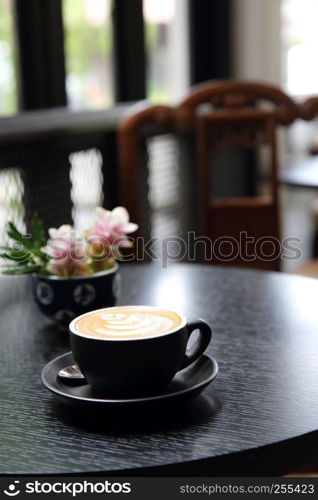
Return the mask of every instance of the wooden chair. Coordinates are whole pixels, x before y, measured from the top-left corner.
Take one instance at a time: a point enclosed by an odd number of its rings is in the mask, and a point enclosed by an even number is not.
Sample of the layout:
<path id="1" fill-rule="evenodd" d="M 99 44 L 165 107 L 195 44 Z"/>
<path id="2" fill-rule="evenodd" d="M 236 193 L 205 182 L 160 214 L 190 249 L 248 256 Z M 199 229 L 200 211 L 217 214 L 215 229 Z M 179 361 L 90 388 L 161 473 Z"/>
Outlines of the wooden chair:
<path id="1" fill-rule="evenodd" d="M 245 82 L 228 80 L 198 86 L 175 108 L 151 105 L 144 103 L 131 108 L 129 115 L 124 118 L 118 129 L 119 182 L 121 203 L 127 207 L 132 217 L 140 226 L 139 234 L 147 239 L 153 236 L 163 237 L 168 236 L 185 237 L 189 231 L 216 239 L 220 236 L 237 236 L 237 230 L 251 232 L 249 236 L 279 238 L 278 203 L 276 172 L 276 145 L 275 132 L 278 125 L 289 125 L 297 116 L 297 106 L 289 97 L 276 87 L 253 82 Z M 271 149 L 271 158 L 269 168 L 271 190 L 267 198 L 258 197 L 252 192 L 237 191 L 237 183 L 229 182 L 233 200 L 214 200 L 211 206 L 207 189 L 209 173 L 217 166 L 208 165 L 211 145 L 218 150 L 226 149 L 218 144 L 220 137 L 216 132 L 221 126 L 223 130 L 236 128 L 235 139 L 227 147 L 242 145 L 255 151 L 266 145 Z M 242 259 L 235 259 L 230 264 L 258 267 L 264 269 L 279 269 L 279 260 L 277 256 L 271 261 L 262 261 L 247 262 Z M 249 137 L 251 130 L 257 129 L 257 134 L 253 139 L 253 145 L 238 141 L 238 128 L 241 136 Z M 227 161 L 228 177 L 232 179 L 232 161 Z M 169 200 L 163 204 L 159 198 L 164 194 Z M 208 213 L 213 215 L 213 222 L 208 222 Z M 246 225 L 237 225 L 244 218 Z M 197 260 L 202 260 L 202 255 L 197 255 Z M 224 264 L 221 260 L 212 262 Z M 250 196 L 245 200 L 241 200 L 245 196 Z"/>
<path id="2" fill-rule="evenodd" d="M 192 91 L 178 106 L 178 117 L 179 121 L 184 128 L 190 129 L 195 127 L 195 120 L 198 113 L 203 108 L 210 111 L 220 109 L 235 110 L 243 108 L 254 108 L 258 107 L 272 110 L 274 114 L 276 124 L 285 125 L 290 125 L 299 115 L 299 110 L 297 104 L 287 95 L 277 87 L 259 82 L 234 80 L 230 79 L 205 83 L 194 87 Z"/>
<path id="3" fill-rule="evenodd" d="M 195 158 L 193 137 L 189 139 L 186 134 L 178 132 L 174 108 L 161 105 L 154 105 L 144 102 L 132 107 L 129 112 L 123 119 L 118 128 L 118 141 L 119 183 L 120 201 L 128 210 L 132 220 L 138 223 L 139 231 L 132 236 L 142 237 L 147 241 L 154 237 L 160 239 L 168 237 L 173 239 L 186 237 L 189 230 L 194 228 L 196 219 L 192 202 L 193 186 L 195 175 Z M 152 259 L 149 255 L 145 254 L 143 260 Z"/>
<path id="4" fill-rule="evenodd" d="M 221 243 L 214 249 L 214 258 L 211 262 L 216 263 L 275 270 L 280 270 L 279 245 L 280 238 L 276 148 L 276 130 L 279 125 L 287 126 L 293 122 L 298 113 L 297 105 L 278 88 L 256 82 L 227 80 L 199 85 L 180 105 L 177 112 L 179 126 L 189 130 L 195 130 L 198 147 L 199 197 L 201 227 L 201 235 L 207 235 L 215 242 Z M 240 167 L 242 171 L 252 156 L 247 156 L 247 151 L 254 151 L 254 161 L 259 150 L 267 146 L 270 152 L 266 173 L 269 194 L 263 197 L 255 190 L 246 197 L 229 191 L 217 196 L 213 192 L 213 172 L 225 168 L 214 154 L 218 151 L 223 151 L 238 146 L 245 150 L 245 166 L 243 161 Z M 255 240 L 254 248 L 255 260 L 247 259 L 240 241 L 240 233 Z M 234 162 L 228 158 L 228 187 L 231 183 L 231 171 Z M 249 177 L 253 176 L 253 166 L 249 171 Z M 221 242 L 226 236 L 228 241 Z"/>
<path id="5" fill-rule="evenodd" d="M 198 160 L 198 171 L 200 192 L 199 196 L 201 220 L 201 234 L 210 237 L 213 242 L 213 253 L 211 262 L 216 264 L 241 266 L 269 270 L 280 270 L 280 240 L 276 150 L 274 114 L 270 111 L 255 109 L 243 109 L 232 111 L 217 111 L 200 115 L 197 120 Z M 270 148 L 270 159 L 268 167 L 269 177 L 269 191 L 267 195 L 258 195 L 251 197 L 235 197 L 214 199 L 213 194 L 213 171 L 218 169 L 218 165 L 213 162 L 213 152 L 240 145 L 249 149 L 256 150 L 266 145 Z"/>

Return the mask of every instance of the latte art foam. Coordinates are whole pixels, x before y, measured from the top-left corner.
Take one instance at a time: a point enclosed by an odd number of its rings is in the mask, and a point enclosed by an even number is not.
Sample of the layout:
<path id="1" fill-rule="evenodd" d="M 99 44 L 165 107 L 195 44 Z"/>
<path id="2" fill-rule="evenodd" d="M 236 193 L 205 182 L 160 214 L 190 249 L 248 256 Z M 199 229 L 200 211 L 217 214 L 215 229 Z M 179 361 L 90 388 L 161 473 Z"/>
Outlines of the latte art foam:
<path id="1" fill-rule="evenodd" d="M 117 339 L 124 339 L 156 336 L 167 333 L 178 327 L 181 322 L 181 318 L 175 313 L 171 311 L 157 309 L 145 308 L 139 306 L 135 306 L 126 307 L 119 307 L 104 309 L 90 313 L 78 319 L 75 323 L 75 329 L 81 334 L 89 337 L 93 337 Z"/>

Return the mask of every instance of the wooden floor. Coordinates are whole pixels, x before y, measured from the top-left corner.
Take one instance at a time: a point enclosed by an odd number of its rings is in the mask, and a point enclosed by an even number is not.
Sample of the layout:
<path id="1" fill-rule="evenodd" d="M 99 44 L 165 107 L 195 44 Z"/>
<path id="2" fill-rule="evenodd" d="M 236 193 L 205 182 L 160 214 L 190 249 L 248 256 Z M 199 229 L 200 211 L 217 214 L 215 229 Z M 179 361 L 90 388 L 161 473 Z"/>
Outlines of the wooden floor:
<path id="1" fill-rule="evenodd" d="M 291 472 L 281 477 L 318 477 L 318 464 L 316 464 L 309 467 L 301 469 L 295 471 L 291 471 Z"/>
<path id="2" fill-rule="evenodd" d="M 293 274 L 295 274 L 307 277 L 318 278 L 318 259 L 313 259 L 313 260 L 299 267 L 292 271 Z"/>

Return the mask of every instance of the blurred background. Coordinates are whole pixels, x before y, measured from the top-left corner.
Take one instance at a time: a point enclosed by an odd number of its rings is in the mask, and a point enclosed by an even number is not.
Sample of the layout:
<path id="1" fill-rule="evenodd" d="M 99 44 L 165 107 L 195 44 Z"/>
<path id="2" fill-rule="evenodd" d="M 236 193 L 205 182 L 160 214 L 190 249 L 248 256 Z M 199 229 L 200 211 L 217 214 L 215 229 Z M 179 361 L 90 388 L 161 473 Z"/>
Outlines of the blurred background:
<path id="1" fill-rule="evenodd" d="M 118 157 L 118 126 L 139 101 L 175 107 L 191 94 L 194 85 L 226 79 L 241 79 L 261 82 L 279 88 L 296 102 L 303 102 L 318 92 L 318 68 L 315 62 L 318 45 L 318 0 L 133 0 L 0 0 L 0 240 L 5 241 L 5 226 L 8 219 L 13 219 L 22 229 L 26 228 L 29 212 L 36 210 L 43 214 L 48 226 L 73 221 L 76 226 L 84 226 L 92 215 L 95 206 L 101 204 L 109 208 L 126 200 L 122 197 L 123 168 Z M 292 271 L 316 256 L 316 204 L 318 185 L 318 167 L 313 166 L 318 147 L 317 118 L 308 120 L 296 119 L 286 127 L 277 127 L 278 170 L 291 171 L 297 177 L 279 176 L 281 235 L 298 238 L 302 256 L 296 261 L 283 262 L 283 270 Z M 172 142 L 171 134 L 147 140 L 148 162 L 146 204 L 144 210 L 151 211 L 152 233 L 160 237 L 177 234 L 191 197 L 182 198 L 182 172 L 177 165 L 181 153 Z M 222 192 L 228 187 L 231 194 L 251 196 L 251 170 L 236 171 L 231 175 L 227 173 L 214 182 Z M 224 173 L 235 161 L 233 155 L 225 158 Z M 196 229 L 187 215 L 187 228 Z M 193 161 L 191 168 L 195 178 L 197 165 Z M 266 175 L 261 178 L 266 192 Z"/>

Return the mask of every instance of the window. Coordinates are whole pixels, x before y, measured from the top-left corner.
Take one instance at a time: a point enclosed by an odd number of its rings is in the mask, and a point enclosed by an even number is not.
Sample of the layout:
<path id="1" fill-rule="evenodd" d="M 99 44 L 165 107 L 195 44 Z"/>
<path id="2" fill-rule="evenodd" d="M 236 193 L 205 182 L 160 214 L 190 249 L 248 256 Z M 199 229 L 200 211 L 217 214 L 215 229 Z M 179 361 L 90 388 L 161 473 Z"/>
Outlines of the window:
<path id="1" fill-rule="evenodd" d="M 47 0 L 47 6 L 36 0 L 21 1 L 0 0 L 0 113 L 7 114 L 17 111 L 16 87 L 20 92 L 24 110 L 64 105 L 66 100 L 72 109 L 106 109 L 117 99 L 121 101 L 147 98 L 158 103 L 172 103 L 181 99 L 189 85 L 189 58 L 188 0 L 146 0 L 117 2 L 113 0 L 61 0 L 62 12 L 58 1 Z M 19 86 L 16 82 L 13 14 L 17 15 L 16 32 L 21 72 Z M 144 79 L 144 53 L 147 67 L 147 75 Z M 64 66 L 66 70 L 66 81 L 64 82 Z M 67 100 L 65 96 L 64 86 L 66 87 Z M 36 86 L 32 80 L 36 76 Z M 145 83 L 148 90 L 145 96 Z"/>
<path id="2" fill-rule="evenodd" d="M 317 57 L 318 35 L 317 27 L 318 7 L 318 0 L 307 0 L 305 8 L 303 0 L 282 0 L 281 20 L 282 22 L 282 60 L 284 84 L 286 91 L 294 97 L 302 99 L 309 95 L 315 95 L 318 91 L 318 68 L 315 62 Z M 306 156 L 312 144 L 317 142 L 317 120 L 313 120 L 309 122 L 297 121 L 289 128 L 287 133 L 288 143 L 287 147 L 290 157 L 301 159 Z"/>
<path id="3" fill-rule="evenodd" d="M 286 0 L 282 0 L 282 14 L 283 38 L 284 62 L 285 84 L 288 92 L 294 95 L 303 96 L 309 94 L 316 94 L 318 90 L 318 67 L 316 63 L 317 56 L 318 36 L 317 24 L 318 12 L 318 0 Z"/>
<path id="4" fill-rule="evenodd" d="M 0 74 L 0 115 L 6 115 L 14 113 L 17 109 L 16 86 L 15 61 L 14 30 L 13 32 L 13 4 L 12 0 L 0 0 L 0 10 L 1 14 L 0 19 L 0 65 L 1 69 Z"/>
<path id="5" fill-rule="evenodd" d="M 105 108 L 113 103 L 113 91 L 112 46 L 111 13 L 111 0 L 63 0 L 63 10 L 66 66 L 67 77 L 66 84 L 68 101 L 71 108 Z"/>
<path id="6" fill-rule="evenodd" d="M 157 103 L 170 103 L 181 98 L 189 84 L 187 53 L 184 49 L 186 45 L 187 31 L 187 2 L 184 0 L 143 0 L 143 10 L 145 25 L 146 65 L 147 93 L 147 97 L 151 100 Z"/>

